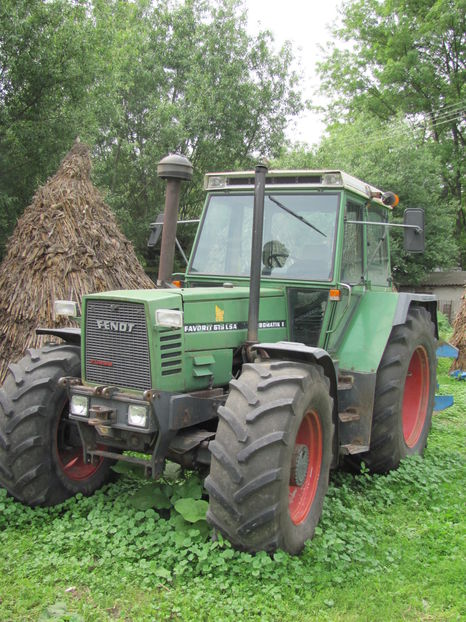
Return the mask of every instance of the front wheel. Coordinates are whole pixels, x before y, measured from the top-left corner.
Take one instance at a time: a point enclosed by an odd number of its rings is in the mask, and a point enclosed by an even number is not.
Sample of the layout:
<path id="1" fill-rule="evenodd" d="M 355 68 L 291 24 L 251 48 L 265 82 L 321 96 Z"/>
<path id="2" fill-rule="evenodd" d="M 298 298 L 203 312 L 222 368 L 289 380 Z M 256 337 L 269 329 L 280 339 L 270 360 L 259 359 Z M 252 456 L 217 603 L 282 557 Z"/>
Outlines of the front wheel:
<path id="1" fill-rule="evenodd" d="M 29 350 L 23 359 L 11 366 L 3 387 L 0 391 L 0 484 L 7 489 L 12 496 L 29 506 L 58 504 L 76 493 L 90 494 L 110 479 L 112 461 L 101 459 L 95 464 L 84 463 L 82 445 L 76 424 L 68 418 L 68 402 L 66 390 L 57 383 L 61 376 L 80 376 L 80 351 L 78 347 L 66 344 L 47 346 L 39 350 Z"/>
<path id="2" fill-rule="evenodd" d="M 307 540 L 311 538 L 320 517 L 327 488 L 332 455 L 332 443 L 334 428 L 332 421 L 333 401 L 329 393 L 329 382 L 318 365 L 295 364 L 290 362 L 268 362 L 244 365 L 241 377 L 230 382 L 230 392 L 225 406 L 219 408 L 219 424 L 216 437 L 210 446 L 212 457 L 211 470 L 205 484 L 210 496 L 207 520 L 231 541 L 236 548 L 252 552 L 263 550 L 270 552 L 280 548 L 292 554 L 299 553 Z"/>

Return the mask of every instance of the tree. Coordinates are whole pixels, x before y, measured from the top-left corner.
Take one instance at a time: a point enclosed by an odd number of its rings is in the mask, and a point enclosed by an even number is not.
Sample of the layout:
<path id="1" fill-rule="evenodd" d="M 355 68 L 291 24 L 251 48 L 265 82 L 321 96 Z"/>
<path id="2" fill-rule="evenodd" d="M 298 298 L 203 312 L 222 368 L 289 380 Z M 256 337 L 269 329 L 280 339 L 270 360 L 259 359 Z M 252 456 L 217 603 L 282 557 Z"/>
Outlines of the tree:
<path id="1" fill-rule="evenodd" d="M 27 0 L 2 0 L 0 9 L 0 258 L 5 241 L 22 209 L 28 204 L 39 182 L 44 180 L 57 166 L 60 158 L 86 123 L 89 88 L 93 81 L 92 58 L 89 52 L 90 27 L 83 2 Z"/>
<path id="2" fill-rule="evenodd" d="M 402 222 L 402 213 L 405 207 L 423 207 L 426 214 L 426 251 L 422 254 L 411 255 L 403 252 L 402 233 L 394 229 L 390 231 L 392 268 L 395 280 L 399 284 L 417 284 L 426 273 L 438 267 L 449 267 L 454 263 L 458 249 L 453 236 L 455 224 L 455 210 L 453 202 L 442 197 L 442 184 L 441 169 L 437 156 L 429 144 L 424 142 L 422 132 L 414 131 L 407 122 L 399 118 L 387 123 L 367 114 L 362 114 L 354 117 L 352 123 L 333 124 L 319 145 L 309 152 L 304 146 L 282 155 L 276 166 L 283 168 L 332 168 L 341 169 L 381 189 L 394 191 L 400 198 L 400 206 L 393 211 L 393 222 Z"/>
<path id="3" fill-rule="evenodd" d="M 162 208 L 164 185 L 156 178 L 158 160 L 171 151 L 188 155 L 195 167 L 194 182 L 185 185 L 182 206 L 185 215 L 199 213 L 202 200 L 202 177 L 208 169 L 247 166 L 253 161 L 253 154 L 269 157 L 279 152 L 289 118 L 299 112 L 302 106 L 295 75 L 291 69 L 292 53 L 288 45 L 275 54 L 270 34 L 247 35 L 246 14 L 241 0 L 132 0 L 3 0 L 0 10 L 0 216 L 0 258 L 4 240 L 37 187 L 54 169 L 77 135 L 94 147 L 94 179 L 98 186 L 108 191 L 108 201 L 140 253 L 145 251 L 149 223 Z"/>
<path id="4" fill-rule="evenodd" d="M 446 202 L 454 201 L 456 208 L 456 239 L 464 249 L 466 218 L 463 202 L 464 130 L 465 114 L 465 0 L 359 0 L 343 4 L 342 26 L 334 30 L 335 40 L 325 61 L 320 65 L 323 87 L 332 99 L 330 116 L 333 120 L 345 118 L 350 121 L 359 113 L 366 112 L 386 121 L 396 118 L 400 113 L 416 127 L 424 132 L 424 142 L 432 143 L 439 162 L 442 180 L 441 195 Z M 346 48 L 338 47 L 341 40 L 346 41 Z M 462 259 L 464 265 L 466 258 L 465 250 Z"/>
<path id="5" fill-rule="evenodd" d="M 182 215 L 192 217 L 199 213 L 203 200 L 202 181 L 207 170 L 251 166 L 254 154 L 269 156 L 277 154 L 284 140 L 284 132 L 289 118 L 300 110 L 302 105 L 296 86 L 296 75 L 291 71 L 292 53 L 287 45 L 277 55 L 272 50 L 270 34 L 260 32 L 255 38 L 246 33 L 246 15 L 240 2 L 233 0 L 214 2 L 191 0 L 182 4 L 161 2 L 128 4 L 120 2 L 95 4 L 96 23 L 114 38 L 108 45 L 125 50 L 118 53 L 111 84 L 102 82 L 102 101 L 112 102 L 112 115 L 102 116 L 98 145 L 99 163 L 97 169 L 99 183 L 110 188 L 109 200 L 126 224 L 128 234 L 142 251 L 147 238 L 148 224 L 163 207 L 163 184 L 156 178 L 157 162 L 169 152 L 181 152 L 191 159 L 194 167 L 194 181 L 183 188 Z"/>

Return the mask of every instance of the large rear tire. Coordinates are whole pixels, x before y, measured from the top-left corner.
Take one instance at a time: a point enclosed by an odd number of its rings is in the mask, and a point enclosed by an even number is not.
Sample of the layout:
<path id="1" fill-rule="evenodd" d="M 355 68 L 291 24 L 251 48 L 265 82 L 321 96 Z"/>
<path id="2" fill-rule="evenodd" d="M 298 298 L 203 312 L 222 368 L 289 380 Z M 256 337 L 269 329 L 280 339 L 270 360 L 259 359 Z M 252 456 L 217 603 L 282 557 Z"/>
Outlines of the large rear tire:
<path id="1" fill-rule="evenodd" d="M 238 549 L 253 552 L 264 550 L 270 552 L 280 548 L 292 554 L 300 553 L 307 539 L 311 539 L 321 514 L 332 460 L 332 443 L 334 428 L 332 417 L 333 401 L 329 393 L 329 382 L 318 365 L 295 364 L 290 362 L 269 362 L 244 365 L 241 377 L 230 382 L 230 392 L 225 406 L 219 409 L 219 424 L 215 440 L 210 445 L 212 456 L 211 469 L 205 485 L 210 497 L 207 520 Z"/>
<path id="2" fill-rule="evenodd" d="M 30 506 L 57 504 L 79 492 L 88 496 L 110 479 L 112 461 L 102 459 L 96 464 L 84 464 L 82 447 L 76 424 L 68 419 L 68 402 L 66 390 L 57 383 L 61 376 L 80 376 L 80 348 L 72 345 L 58 344 L 47 346 L 39 350 L 29 350 L 19 363 L 11 365 L 3 387 L 0 391 L 0 483 L 15 498 Z"/>
<path id="3" fill-rule="evenodd" d="M 409 312 L 405 324 L 394 327 L 388 342 L 377 373 L 371 439 L 369 452 L 360 455 L 359 460 L 364 461 L 370 470 L 377 473 L 385 473 L 398 467 L 401 460 L 409 455 L 422 455 L 427 442 L 427 438 L 431 424 L 436 382 L 436 352 L 434 328 L 430 315 L 424 308 L 412 307 Z"/>

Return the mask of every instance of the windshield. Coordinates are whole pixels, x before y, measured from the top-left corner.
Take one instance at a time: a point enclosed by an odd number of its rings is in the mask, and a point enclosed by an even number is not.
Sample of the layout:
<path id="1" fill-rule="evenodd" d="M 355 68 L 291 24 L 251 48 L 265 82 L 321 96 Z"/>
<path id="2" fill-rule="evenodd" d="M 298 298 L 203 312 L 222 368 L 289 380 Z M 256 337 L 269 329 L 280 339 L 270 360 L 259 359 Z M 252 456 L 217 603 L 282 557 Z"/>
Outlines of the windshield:
<path id="1" fill-rule="evenodd" d="M 339 194 L 286 194 L 272 193 L 265 196 L 264 223 L 262 257 L 262 276 L 267 277 L 328 281 L 332 278 L 335 237 L 339 199 Z M 254 194 L 241 195 L 215 195 L 210 198 L 190 267 L 190 273 L 227 276 L 249 276 L 250 268 Z"/>

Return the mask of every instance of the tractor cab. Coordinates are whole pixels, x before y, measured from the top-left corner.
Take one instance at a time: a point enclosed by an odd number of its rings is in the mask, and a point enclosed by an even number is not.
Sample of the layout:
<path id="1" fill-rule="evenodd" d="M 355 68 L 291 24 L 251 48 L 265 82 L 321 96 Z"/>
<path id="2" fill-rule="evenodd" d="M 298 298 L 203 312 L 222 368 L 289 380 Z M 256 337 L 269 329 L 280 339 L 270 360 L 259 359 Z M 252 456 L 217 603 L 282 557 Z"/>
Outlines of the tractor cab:
<path id="1" fill-rule="evenodd" d="M 309 282 L 336 285 L 343 280 L 346 284 L 391 288 L 387 229 L 379 224 L 387 222 L 387 213 L 393 202 L 391 193 L 384 194 L 379 190 L 341 171 L 271 171 L 266 175 L 261 276 L 265 282 Z M 233 173 L 209 174 L 205 177 L 207 200 L 187 273 L 188 283 L 214 282 L 220 279 L 240 280 L 249 278 L 250 268 L 254 196 L 254 173 Z M 356 221 L 369 221 L 373 226 L 355 225 Z"/>
<path id="2" fill-rule="evenodd" d="M 265 177 L 263 231 L 260 258 L 261 287 L 282 288 L 286 294 L 289 316 L 290 340 L 335 351 L 343 317 L 349 318 L 364 291 L 390 291 L 392 286 L 389 253 L 388 214 L 397 198 L 391 193 L 385 193 L 341 171 L 330 170 L 308 171 L 269 171 Z M 254 172 L 214 173 L 205 175 L 206 202 L 186 275 L 186 287 L 213 286 L 229 282 L 236 286 L 247 284 L 250 278 L 254 204 Z"/>

